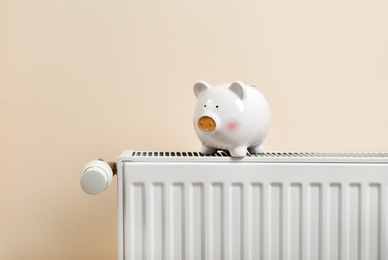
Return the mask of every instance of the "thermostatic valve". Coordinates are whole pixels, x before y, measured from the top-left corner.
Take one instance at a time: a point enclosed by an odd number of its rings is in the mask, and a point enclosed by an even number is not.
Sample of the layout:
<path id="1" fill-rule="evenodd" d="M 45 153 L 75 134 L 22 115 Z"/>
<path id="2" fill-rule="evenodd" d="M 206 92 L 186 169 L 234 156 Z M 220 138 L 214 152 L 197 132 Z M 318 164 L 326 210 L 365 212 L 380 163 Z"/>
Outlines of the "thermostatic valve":
<path id="1" fill-rule="evenodd" d="M 111 166 L 115 166 L 115 164 L 110 162 L 110 163 L 105 162 L 101 159 L 97 160 L 93 160 L 86 164 L 83 170 L 80 183 L 82 188 L 85 192 L 89 194 L 94 195 L 98 194 L 105 190 L 111 183 L 113 178 L 113 171 Z"/>

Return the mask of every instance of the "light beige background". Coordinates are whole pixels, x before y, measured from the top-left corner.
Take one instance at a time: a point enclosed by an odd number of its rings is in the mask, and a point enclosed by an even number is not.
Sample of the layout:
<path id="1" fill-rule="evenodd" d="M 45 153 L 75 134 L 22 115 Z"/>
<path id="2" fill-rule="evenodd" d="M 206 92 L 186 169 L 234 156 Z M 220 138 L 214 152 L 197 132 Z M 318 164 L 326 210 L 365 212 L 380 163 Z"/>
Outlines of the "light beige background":
<path id="1" fill-rule="evenodd" d="M 212 84 L 241 80 L 247 83 L 255 83 L 267 98 L 272 110 L 272 125 L 265 147 L 271 151 L 368 152 L 388 151 L 388 29 L 388 2 L 384 0 L 361 1 L 331 0 L 327 1 L 289 0 L 259 1 L 96 1 L 92 0 L 24 1 L 0 0 L 0 170 L 1 176 L 0 199 L 0 259 L 117 259 L 117 222 L 116 179 L 108 190 L 99 196 L 85 195 L 78 184 L 83 165 L 90 160 L 101 157 L 112 161 L 123 149 L 160 150 L 199 150 L 200 144 L 192 129 L 192 112 L 195 101 L 191 86 L 198 80 L 205 80 Z"/>

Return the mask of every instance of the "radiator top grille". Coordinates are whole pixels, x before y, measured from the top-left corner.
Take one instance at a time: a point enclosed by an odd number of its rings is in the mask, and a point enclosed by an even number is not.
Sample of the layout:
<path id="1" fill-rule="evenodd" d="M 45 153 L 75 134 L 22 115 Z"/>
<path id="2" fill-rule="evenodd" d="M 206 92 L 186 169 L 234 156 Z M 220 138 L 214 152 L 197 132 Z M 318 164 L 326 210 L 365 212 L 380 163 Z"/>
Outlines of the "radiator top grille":
<path id="1" fill-rule="evenodd" d="M 330 157 L 337 158 L 388 158 L 388 153 L 326 153 L 304 152 L 267 152 L 255 154 L 247 153 L 246 156 L 249 157 L 274 158 L 284 157 L 305 158 L 326 158 Z M 132 151 L 132 156 L 141 157 L 230 157 L 230 154 L 226 151 L 219 151 L 215 154 L 211 155 L 206 155 L 199 152 L 168 152 L 136 151 Z"/>
<path id="2" fill-rule="evenodd" d="M 238 162 L 345 162 L 357 162 L 364 163 L 373 162 L 388 163 L 388 153 L 328 153 L 306 152 L 268 152 L 255 154 L 247 153 L 245 158 L 232 158 L 227 151 L 219 151 L 212 155 L 206 155 L 199 152 L 169 151 L 124 151 L 119 158 L 123 161 L 171 161 L 175 162 L 194 161 L 209 161 L 216 162 L 218 161 L 223 162 L 227 161 Z"/>

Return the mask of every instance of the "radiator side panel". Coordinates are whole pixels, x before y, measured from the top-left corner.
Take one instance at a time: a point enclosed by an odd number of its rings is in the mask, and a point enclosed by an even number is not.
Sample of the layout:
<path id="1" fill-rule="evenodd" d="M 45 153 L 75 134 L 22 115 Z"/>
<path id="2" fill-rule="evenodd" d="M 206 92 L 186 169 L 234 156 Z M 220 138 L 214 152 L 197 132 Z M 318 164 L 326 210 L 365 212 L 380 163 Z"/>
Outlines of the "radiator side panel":
<path id="1" fill-rule="evenodd" d="M 387 205 L 388 170 L 386 165 L 340 164 L 305 164 L 301 163 L 283 164 L 260 164 L 196 163 L 124 163 L 122 176 L 123 198 L 121 206 L 123 215 L 123 259 L 231 259 L 293 259 L 297 260 L 332 259 L 387 259 Z"/>

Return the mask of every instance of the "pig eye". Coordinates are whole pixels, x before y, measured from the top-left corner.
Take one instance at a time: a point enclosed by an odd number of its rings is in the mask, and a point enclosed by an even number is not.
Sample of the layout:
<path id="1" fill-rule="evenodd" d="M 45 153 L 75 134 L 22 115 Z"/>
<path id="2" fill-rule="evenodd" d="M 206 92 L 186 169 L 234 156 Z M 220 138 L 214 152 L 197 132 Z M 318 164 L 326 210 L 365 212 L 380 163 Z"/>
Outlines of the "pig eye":
<path id="1" fill-rule="evenodd" d="M 219 108 L 218 104 L 217 106 L 216 104 L 216 108 Z"/>
<path id="2" fill-rule="evenodd" d="M 206 107 L 206 105 L 203 106 Z"/>

